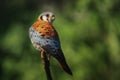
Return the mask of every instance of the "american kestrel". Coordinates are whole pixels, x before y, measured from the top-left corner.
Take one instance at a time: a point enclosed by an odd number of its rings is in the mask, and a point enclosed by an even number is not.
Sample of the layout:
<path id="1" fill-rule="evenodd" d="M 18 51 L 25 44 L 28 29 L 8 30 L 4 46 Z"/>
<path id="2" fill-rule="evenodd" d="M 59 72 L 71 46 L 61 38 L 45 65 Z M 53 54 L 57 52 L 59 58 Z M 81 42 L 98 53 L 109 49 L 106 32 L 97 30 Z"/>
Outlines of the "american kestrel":
<path id="1" fill-rule="evenodd" d="M 29 29 L 29 34 L 31 41 L 33 45 L 36 49 L 49 55 L 54 57 L 59 62 L 63 69 L 65 71 L 69 74 L 72 75 L 72 73 L 69 67 L 66 62 L 64 55 L 61 48 L 60 41 L 58 35 L 58 34 L 52 24 L 52 23 L 55 19 L 55 15 L 51 12 L 43 12 L 38 18 L 38 19 Z"/>

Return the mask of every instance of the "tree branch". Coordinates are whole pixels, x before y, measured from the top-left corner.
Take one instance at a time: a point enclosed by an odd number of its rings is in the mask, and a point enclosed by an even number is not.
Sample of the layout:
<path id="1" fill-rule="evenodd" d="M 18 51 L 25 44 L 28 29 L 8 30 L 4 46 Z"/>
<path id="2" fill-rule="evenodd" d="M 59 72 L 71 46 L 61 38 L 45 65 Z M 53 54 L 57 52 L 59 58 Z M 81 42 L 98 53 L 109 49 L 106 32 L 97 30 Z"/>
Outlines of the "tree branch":
<path id="1" fill-rule="evenodd" d="M 44 66 L 44 69 L 46 74 L 47 80 L 52 80 L 52 78 L 50 70 L 50 63 L 46 54 L 47 53 L 42 53 L 43 59 L 42 57 L 42 62 Z"/>

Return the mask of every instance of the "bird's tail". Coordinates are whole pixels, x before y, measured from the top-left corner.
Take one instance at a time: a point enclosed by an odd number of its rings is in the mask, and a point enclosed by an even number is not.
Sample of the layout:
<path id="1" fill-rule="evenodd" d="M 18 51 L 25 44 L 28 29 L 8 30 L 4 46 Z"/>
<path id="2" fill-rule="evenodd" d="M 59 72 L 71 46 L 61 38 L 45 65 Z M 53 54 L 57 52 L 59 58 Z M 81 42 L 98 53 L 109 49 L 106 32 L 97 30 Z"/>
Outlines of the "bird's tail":
<path id="1" fill-rule="evenodd" d="M 62 52 L 60 51 L 62 53 L 59 53 L 54 56 L 60 64 L 64 71 L 71 75 L 72 75 L 72 72 L 67 64 L 64 56 Z"/>

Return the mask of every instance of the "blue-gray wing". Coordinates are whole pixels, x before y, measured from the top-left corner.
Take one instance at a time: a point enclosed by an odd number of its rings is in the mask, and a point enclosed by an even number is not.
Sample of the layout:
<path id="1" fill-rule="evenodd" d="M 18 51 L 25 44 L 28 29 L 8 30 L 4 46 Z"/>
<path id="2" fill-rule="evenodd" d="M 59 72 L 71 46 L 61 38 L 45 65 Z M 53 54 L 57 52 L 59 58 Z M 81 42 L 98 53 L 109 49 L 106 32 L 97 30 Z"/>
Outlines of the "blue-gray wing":
<path id="1" fill-rule="evenodd" d="M 33 27 L 30 27 L 29 32 L 29 36 L 34 47 L 38 50 L 40 50 L 42 48 L 47 52 L 49 52 L 51 54 L 55 54 L 56 52 L 56 50 L 61 49 L 61 48 L 59 40 L 57 40 L 53 38 L 48 38 L 48 39 L 43 36 L 38 32 L 33 29 Z"/>

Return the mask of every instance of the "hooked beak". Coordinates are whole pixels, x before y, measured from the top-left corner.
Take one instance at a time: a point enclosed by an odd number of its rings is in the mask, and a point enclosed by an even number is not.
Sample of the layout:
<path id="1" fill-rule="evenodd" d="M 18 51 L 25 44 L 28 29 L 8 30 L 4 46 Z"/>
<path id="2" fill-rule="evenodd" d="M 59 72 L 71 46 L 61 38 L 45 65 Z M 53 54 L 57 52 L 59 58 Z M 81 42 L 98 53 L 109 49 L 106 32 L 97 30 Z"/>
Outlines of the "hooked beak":
<path id="1" fill-rule="evenodd" d="M 49 17 L 48 20 L 49 23 L 52 23 L 53 22 L 52 17 Z"/>

